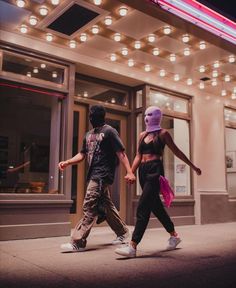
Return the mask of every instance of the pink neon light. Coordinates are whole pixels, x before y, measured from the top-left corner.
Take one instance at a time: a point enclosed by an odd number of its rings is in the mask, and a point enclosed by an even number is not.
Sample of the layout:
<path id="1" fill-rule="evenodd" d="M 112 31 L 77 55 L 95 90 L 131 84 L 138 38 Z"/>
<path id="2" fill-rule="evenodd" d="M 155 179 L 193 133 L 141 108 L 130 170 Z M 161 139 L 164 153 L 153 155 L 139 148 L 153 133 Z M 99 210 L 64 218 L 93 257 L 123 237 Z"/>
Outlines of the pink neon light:
<path id="1" fill-rule="evenodd" d="M 211 27 L 209 28 L 218 32 L 216 33 L 219 33 L 227 37 L 233 39 L 231 40 L 236 41 L 236 37 L 235 37 L 231 35 L 226 32 L 225 32 L 214 26 L 204 21 L 199 19 L 187 12 L 179 8 L 177 8 L 173 5 L 161 0 L 158 0 L 158 1 L 161 5 L 166 6 L 178 12 L 180 12 L 190 18 L 194 19 L 194 22 L 199 22 L 206 26 Z"/>
<path id="2" fill-rule="evenodd" d="M 181 0 L 189 5 L 194 7 L 195 8 L 200 10 L 204 13 L 221 22 L 226 25 L 230 26 L 235 29 L 236 29 L 236 23 L 220 14 L 217 12 L 202 4 L 195 0 Z"/>

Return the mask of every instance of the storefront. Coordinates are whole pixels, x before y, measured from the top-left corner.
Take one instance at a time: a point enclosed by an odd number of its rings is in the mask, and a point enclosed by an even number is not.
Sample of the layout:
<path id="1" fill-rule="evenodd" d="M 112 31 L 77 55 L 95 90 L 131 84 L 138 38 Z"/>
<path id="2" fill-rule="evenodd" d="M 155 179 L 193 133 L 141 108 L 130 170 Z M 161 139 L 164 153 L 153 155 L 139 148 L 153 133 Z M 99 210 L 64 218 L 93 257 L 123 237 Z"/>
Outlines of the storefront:
<path id="1" fill-rule="evenodd" d="M 124 142 L 130 161 L 135 157 L 139 133 L 144 129 L 143 115 L 147 106 L 156 105 L 162 109 L 163 115 L 162 127 L 168 130 L 178 147 L 203 171 L 202 176 L 197 176 L 166 147 L 164 157 L 165 173 L 175 191 L 176 197 L 169 212 L 176 225 L 186 225 L 236 221 L 236 143 L 236 58 L 232 51 L 235 46 L 223 41 L 217 46 L 217 37 L 205 31 L 196 29 L 188 23 L 159 9 L 154 13 L 152 4 L 146 4 L 142 13 L 138 7 L 126 5 L 127 15 L 117 15 L 123 2 L 130 1 L 106 1 L 101 8 L 90 1 L 64 1 L 57 7 L 49 6 L 50 13 L 44 18 L 39 15 L 36 27 L 30 26 L 29 36 L 17 29 L 27 22 L 21 17 L 15 29 L 3 29 L 1 34 L 0 109 L 0 203 L 1 209 L 0 240 L 70 235 L 70 230 L 82 215 L 82 206 L 85 190 L 86 163 L 71 167 L 62 173 L 58 171 L 57 165 L 60 160 L 66 159 L 77 153 L 80 148 L 84 134 L 90 128 L 88 118 L 89 106 L 98 103 L 105 105 L 107 112 L 107 123 L 116 128 Z M 135 212 L 141 192 L 139 184 L 127 186 L 124 180 L 125 171 L 119 166 L 112 190 L 112 197 L 123 219 L 130 225 L 135 224 Z M 64 16 L 63 12 L 83 7 L 94 12 L 93 16 L 87 24 L 73 32 L 59 31 L 56 15 Z M 16 8 L 14 3 L 4 4 L 0 7 L 11 13 L 26 13 L 25 8 Z M 37 4 L 27 3 L 27 17 L 34 16 L 38 8 Z M 53 32 L 53 41 L 44 41 L 44 35 Z M 158 227 L 158 222 L 154 218 L 149 222 L 150 227 Z M 75 41 L 76 48 L 66 47 L 67 41 Z M 114 34 L 122 38 L 118 41 L 113 39 Z M 109 19 L 114 21 L 112 25 L 105 24 Z"/>

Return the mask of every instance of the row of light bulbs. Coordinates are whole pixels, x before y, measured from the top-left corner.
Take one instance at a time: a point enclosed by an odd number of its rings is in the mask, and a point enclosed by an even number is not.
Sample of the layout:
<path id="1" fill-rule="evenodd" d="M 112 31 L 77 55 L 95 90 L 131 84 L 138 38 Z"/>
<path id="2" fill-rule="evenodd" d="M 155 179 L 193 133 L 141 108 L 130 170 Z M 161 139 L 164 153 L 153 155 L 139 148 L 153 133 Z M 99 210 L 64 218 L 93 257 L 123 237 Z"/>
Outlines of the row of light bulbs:
<path id="1" fill-rule="evenodd" d="M 52 78 L 57 78 L 58 76 L 58 75 L 57 71 L 53 71 L 52 74 Z M 35 74 L 39 73 L 39 71 L 37 67 L 36 67 L 34 68 L 33 69 L 33 73 Z M 32 72 L 28 71 L 26 74 L 27 77 L 32 77 Z"/>

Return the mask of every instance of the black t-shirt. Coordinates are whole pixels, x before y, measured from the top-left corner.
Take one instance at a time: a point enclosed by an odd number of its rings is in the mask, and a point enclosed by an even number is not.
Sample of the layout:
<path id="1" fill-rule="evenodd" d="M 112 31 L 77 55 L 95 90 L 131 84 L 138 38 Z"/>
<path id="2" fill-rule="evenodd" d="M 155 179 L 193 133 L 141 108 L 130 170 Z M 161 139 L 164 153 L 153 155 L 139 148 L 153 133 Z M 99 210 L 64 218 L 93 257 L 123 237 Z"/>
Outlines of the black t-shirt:
<path id="1" fill-rule="evenodd" d="M 95 128 L 86 133 L 83 142 L 82 148 L 80 152 L 86 154 L 89 167 L 88 175 L 87 176 L 87 180 L 101 180 L 108 184 L 112 184 L 114 179 L 115 169 L 118 162 L 116 152 L 123 151 L 125 150 L 124 146 L 121 140 L 117 131 L 109 125 L 106 124 L 101 127 Z"/>

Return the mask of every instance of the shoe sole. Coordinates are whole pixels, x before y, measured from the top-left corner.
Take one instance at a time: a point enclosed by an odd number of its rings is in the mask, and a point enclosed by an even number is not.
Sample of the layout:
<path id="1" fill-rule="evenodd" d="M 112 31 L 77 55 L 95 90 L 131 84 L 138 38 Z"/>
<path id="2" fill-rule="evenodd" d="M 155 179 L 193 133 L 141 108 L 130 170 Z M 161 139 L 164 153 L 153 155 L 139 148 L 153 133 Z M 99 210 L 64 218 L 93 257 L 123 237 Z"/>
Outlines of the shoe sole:
<path id="1" fill-rule="evenodd" d="M 115 253 L 121 256 L 123 256 L 129 258 L 135 258 L 136 257 L 136 253 L 135 255 L 128 255 L 124 253 L 115 251 Z"/>
<path id="2" fill-rule="evenodd" d="M 87 249 L 85 248 L 81 248 L 77 250 L 73 249 L 68 249 L 70 248 L 66 249 L 68 248 L 61 248 L 62 252 L 83 252 Z"/>

